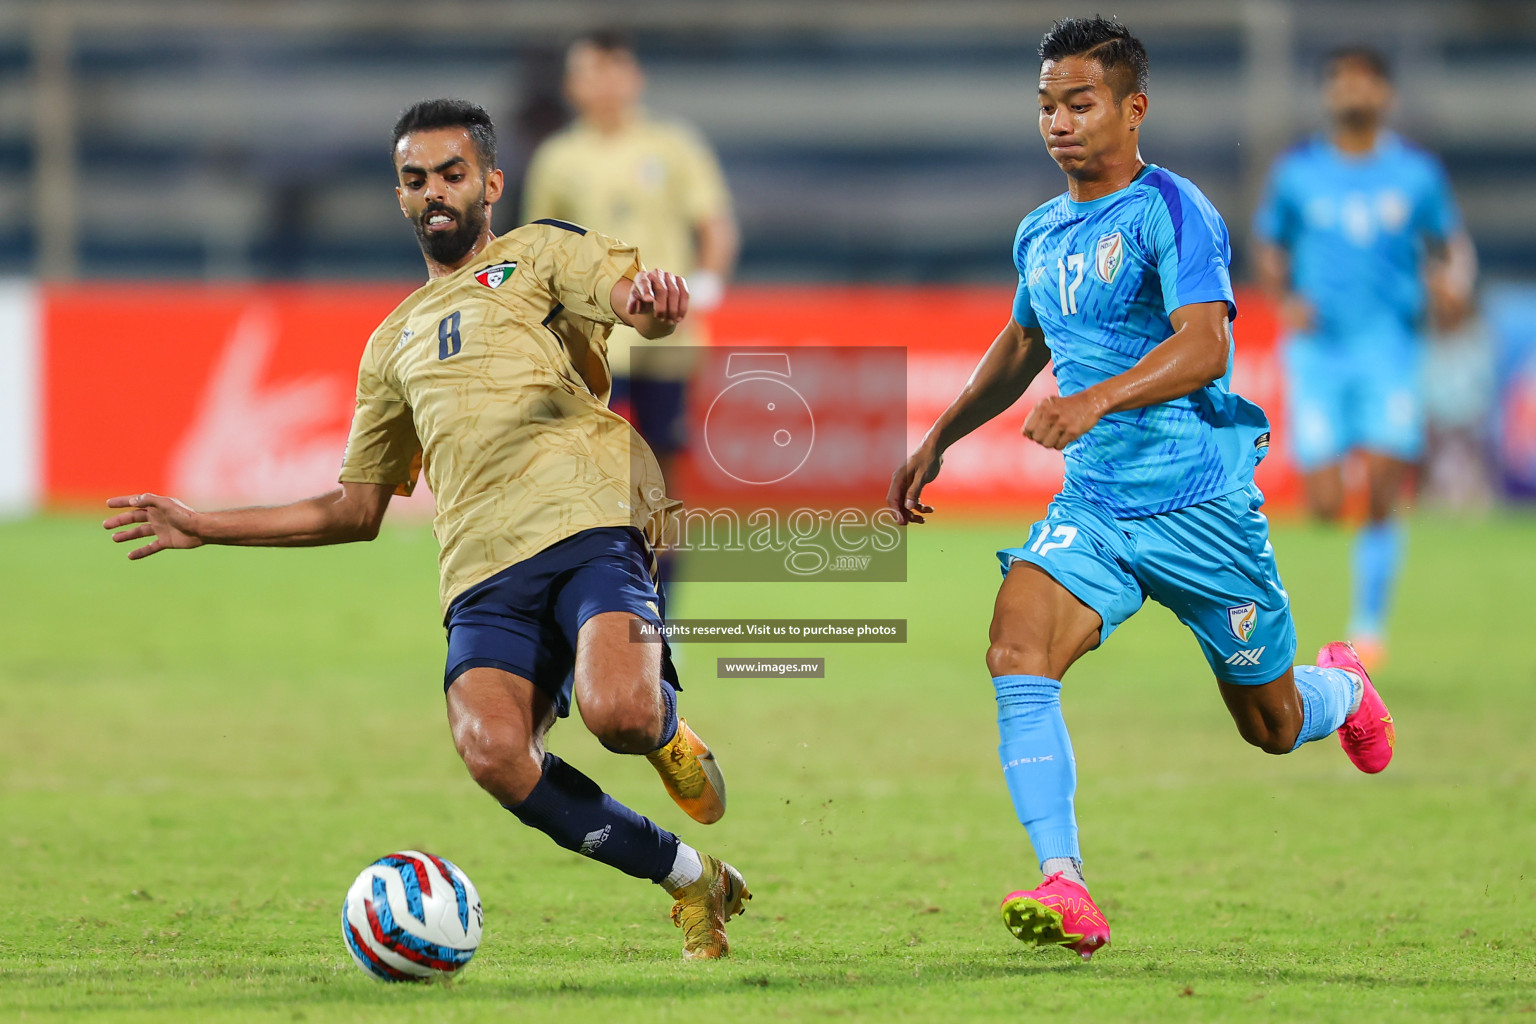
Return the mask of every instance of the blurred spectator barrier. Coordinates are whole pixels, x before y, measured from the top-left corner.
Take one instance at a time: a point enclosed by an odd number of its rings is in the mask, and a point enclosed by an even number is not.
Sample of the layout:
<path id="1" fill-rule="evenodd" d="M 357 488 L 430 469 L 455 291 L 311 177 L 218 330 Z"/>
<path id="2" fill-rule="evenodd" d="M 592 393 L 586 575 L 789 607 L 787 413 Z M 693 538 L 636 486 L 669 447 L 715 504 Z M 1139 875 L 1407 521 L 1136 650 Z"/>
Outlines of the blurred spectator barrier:
<path id="1" fill-rule="evenodd" d="M 263 503 L 293 499 L 333 487 L 353 403 L 357 360 L 371 331 L 408 292 L 408 286 L 365 285 L 285 286 L 98 285 L 48 286 L 14 284 L 0 292 L 0 506 L 94 506 L 111 494 L 145 490 L 173 494 L 195 504 Z M 711 319 L 717 344 L 791 349 L 809 346 L 905 346 L 907 373 L 904 449 L 912 446 L 959 389 L 1010 313 L 1012 288 L 882 287 L 740 287 Z M 944 512 L 993 512 L 1043 505 L 1060 485 L 1063 457 L 1019 437 L 1027 411 L 1054 386 L 1045 373 L 1017 406 L 951 450 L 929 496 Z M 1287 461 L 1274 318 L 1260 296 L 1241 294 L 1235 387 L 1270 411 L 1276 441 L 1258 476 L 1274 507 L 1289 507 L 1297 498 L 1296 474 Z M 1536 489 L 1536 334 L 1527 333 L 1524 381 L 1525 477 Z M 707 401 L 692 411 L 695 438 L 701 436 Z M 679 491 L 687 495 L 691 471 L 685 468 Z M 429 496 L 407 503 L 429 510 Z"/>
<path id="2" fill-rule="evenodd" d="M 1499 287 L 1491 292 L 1486 303 L 1486 318 L 1495 338 L 1497 395 L 1494 416 L 1495 457 L 1504 492 L 1511 497 L 1536 498 L 1536 287 Z"/>

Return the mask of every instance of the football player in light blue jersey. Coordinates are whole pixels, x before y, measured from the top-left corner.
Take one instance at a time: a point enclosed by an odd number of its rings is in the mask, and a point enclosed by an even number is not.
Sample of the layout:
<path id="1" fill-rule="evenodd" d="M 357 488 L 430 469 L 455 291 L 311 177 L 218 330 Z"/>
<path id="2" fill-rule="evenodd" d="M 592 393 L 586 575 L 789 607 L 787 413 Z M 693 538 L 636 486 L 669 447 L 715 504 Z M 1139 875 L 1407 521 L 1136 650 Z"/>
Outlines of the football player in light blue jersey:
<path id="1" fill-rule="evenodd" d="M 1045 878 L 1039 886 L 1005 896 L 1001 913 L 1010 930 L 1024 942 L 1063 945 L 1086 958 L 1110 939 L 1110 928 L 1086 888 L 1074 809 L 1076 766 L 1060 703 L 1061 681 L 1071 664 L 1107 639 L 1149 596 L 1172 610 L 1197 638 L 1242 737 L 1275 755 L 1336 733 L 1352 762 L 1368 773 L 1386 768 L 1394 740 L 1391 717 L 1348 643 L 1328 644 L 1313 665 L 1292 665 L 1297 640 L 1252 472 L 1269 444 L 1265 413 L 1230 390 L 1233 303 L 1228 235 L 1219 214 L 1191 181 L 1141 160 L 1137 142 L 1148 110 L 1146 51 L 1122 24 L 1096 17 L 1058 21 L 1040 43 L 1039 128 L 1049 152 L 1067 176 L 1068 190 L 1024 218 L 1012 249 L 1020 280 L 1012 314 L 964 388 L 893 479 L 888 502 L 904 522 L 921 523 L 934 510 L 921 499 L 949 446 L 1013 405 L 1052 359 L 1061 395 L 1039 402 L 1023 424 L 1026 439 L 1065 452 L 1066 484 L 1023 545 L 998 552 L 1004 576 L 995 606 L 986 661 L 996 690 L 1003 776 Z"/>
<path id="2" fill-rule="evenodd" d="M 1363 453 L 1368 489 L 1367 522 L 1356 538 L 1353 557 L 1354 593 L 1350 637 L 1369 666 L 1382 656 L 1386 614 L 1403 544 L 1396 510 L 1423 446 L 1422 328 L 1428 312 L 1449 328 L 1467 314 L 1475 263 L 1446 175 L 1438 161 L 1382 127 L 1394 96 L 1388 66 L 1381 55 L 1363 47 L 1333 53 L 1325 65 L 1325 95 L 1332 128 L 1292 149 L 1275 164 L 1255 221 L 1261 281 L 1278 303 L 1286 331 L 1284 353 L 1291 418 L 1291 449 L 1304 474 L 1312 513 L 1329 521 L 1339 518 L 1345 498 L 1341 462 L 1351 450 Z"/>

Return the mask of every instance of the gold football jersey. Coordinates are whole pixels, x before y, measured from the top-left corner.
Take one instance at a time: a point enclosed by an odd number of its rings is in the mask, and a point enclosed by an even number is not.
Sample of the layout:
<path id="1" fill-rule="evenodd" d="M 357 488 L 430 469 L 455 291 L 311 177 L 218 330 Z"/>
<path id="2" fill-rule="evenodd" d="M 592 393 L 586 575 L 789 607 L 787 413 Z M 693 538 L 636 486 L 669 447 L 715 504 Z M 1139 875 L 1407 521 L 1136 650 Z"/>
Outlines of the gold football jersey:
<path id="1" fill-rule="evenodd" d="M 394 485 L 409 494 L 421 466 L 436 501 L 443 609 L 466 588 L 574 533 L 594 527 L 636 526 L 654 540 L 676 502 L 669 499 L 655 457 L 633 428 L 606 405 L 610 382 L 604 343 L 617 318 L 608 301 L 614 284 L 643 270 L 636 248 L 560 220 L 528 224 L 496 239 L 470 264 L 415 291 L 376 329 L 361 359 L 354 418 L 339 480 Z"/>
<path id="2" fill-rule="evenodd" d="M 695 228 L 702 221 L 730 210 L 730 197 L 718 163 L 707 143 L 688 127 L 641 116 L 619 133 L 607 135 L 580 121 L 542 143 L 529 166 L 524 197 L 525 218 L 554 217 L 578 222 L 632 242 L 645 253 L 649 265 L 688 276 L 696 267 Z M 698 326 L 685 323 L 674 335 L 653 344 L 625 325 L 616 327 L 608 344 L 614 373 L 629 374 L 632 346 L 703 343 Z M 662 353 L 643 361 L 647 375 L 681 377 L 688 375 L 692 360 L 667 359 Z"/>

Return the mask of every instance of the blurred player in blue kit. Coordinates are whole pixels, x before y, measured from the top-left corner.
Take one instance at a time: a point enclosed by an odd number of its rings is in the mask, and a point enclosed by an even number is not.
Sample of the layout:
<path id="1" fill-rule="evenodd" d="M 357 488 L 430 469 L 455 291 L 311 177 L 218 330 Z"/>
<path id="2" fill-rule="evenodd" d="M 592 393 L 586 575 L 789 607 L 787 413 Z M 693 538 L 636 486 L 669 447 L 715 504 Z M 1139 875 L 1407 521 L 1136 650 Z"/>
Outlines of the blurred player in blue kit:
<path id="1" fill-rule="evenodd" d="M 1002 915 L 1011 932 L 1025 942 L 1062 945 L 1086 958 L 1111 939 L 1109 925 L 1086 889 L 1074 806 L 1076 767 L 1060 699 L 1064 673 L 1151 598 L 1171 609 L 1195 635 L 1242 737 L 1269 753 L 1281 754 L 1336 733 L 1352 762 L 1364 772 L 1380 772 L 1392 758 L 1392 718 L 1348 643 L 1328 643 L 1313 665 L 1292 665 L 1297 641 L 1287 593 L 1281 582 L 1252 472 L 1269 445 L 1266 414 L 1229 389 L 1234 316 L 1228 232 L 1217 211 L 1190 181 L 1141 160 L 1138 141 L 1148 109 L 1146 49 L 1122 24 L 1096 17 L 1058 21 L 1040 43 L 1039 128 L 1050 154 L 1068 177 L 1068 190 L 1023 218 L 1012 251 L 1020 280 L 1011 316 L 962 391 L 893 478 L 888 502 L 904 522 L 921 523 L 934 509 L 922 503 L 922 489 L 938 475 L 946 448 L 1013 405 L 1051 360 L 1061 395 L 1040 401 L 1023 424 L 1025 437 L 1066 454 L 1065 487 L 1022 545 L 997 552 L 1005 577 L 996 600 L 987 659 L 996 695 L 1003 777 L 1046 879 L 1003 898 Z"/>
<path id="2" fill-rule="evenodd" d="M 1362 453 L 1368 489 L 1367 522 L 1355 538 L 1353 611 L 1348 633 L 1368 665 L 1383 657 L 1387 611 L 1404 544 L 1397 509 L 1424 445 L 1423 332 L 1427 315 L 1451 329 L 1468 313 L 1475 261 L 1446 176 L 1438 160 L 1383 127 L 1394 97 L 1386 59 L 1369 48 L 1347 48 L 1329 56 L 1323 77 L 1330 129 L 1297 146 L 1277 160 L 1255 220 L 1261 282 L 1279 305 L 1286 336 L 1283 347 L 1291 421 L 1290 448 L 1304 474 L 1310 509 L 1319 518 L 1337 520 L 1344 504 L 1343 459 L 1352 452 Z"/>

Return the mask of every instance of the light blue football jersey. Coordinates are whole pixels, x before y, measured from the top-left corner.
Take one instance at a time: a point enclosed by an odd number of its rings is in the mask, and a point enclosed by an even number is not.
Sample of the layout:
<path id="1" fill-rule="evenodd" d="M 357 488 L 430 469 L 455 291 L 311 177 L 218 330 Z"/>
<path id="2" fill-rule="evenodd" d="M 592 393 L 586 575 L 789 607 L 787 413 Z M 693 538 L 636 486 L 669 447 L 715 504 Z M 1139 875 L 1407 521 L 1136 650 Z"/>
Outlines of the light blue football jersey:
<path id="1" fill-rule="evenodd" d="M 1460 214 L 1440 161 L 1392 133 L 1382 133 L 1375 151 L 1357 157 L 1340 152 L 1327 137 L 1318 136 L 1292 149 L 1275 163 L 1254 222 L 1256 236 L 1285 249 L 1290 255 L 1292 287 L 1315 308 L 1318 335 L 1344 343 L 1415 333 L 1425 308 L 1423 264 L 1426 242 L 1448 240 L 1460 227 Z"/>
<path id="2" fill-rule="evenodd" d="M 1225 301 L 1230 319 L 1237 315 L 1228 269 L 1231 253 L 1227 227 L 1209 201 L 1189 180 L 1150 164 L 1124 190 L 1081 204 L 1063 193 L 1025 217 L 1014 240 L 1014 260 L 1020 276 L 1013 317 L 1024 327 L 1040 327 L 1051 350 L 1059 391 L 1068 396 L 1127 370 L 1173 333 L 1169 314 L 1185 304 Z M 1268 422 L 1262 409 L 1230 391 L 1230 364 L 1227 376 L 1179 400 L 1108 415 L 1066 449 L 1066 479 L 1062 494 L 1089 500 L 1116 518 L 1146 516 L 1182 508 L 1247 487 L 1268 445 Z"/>

